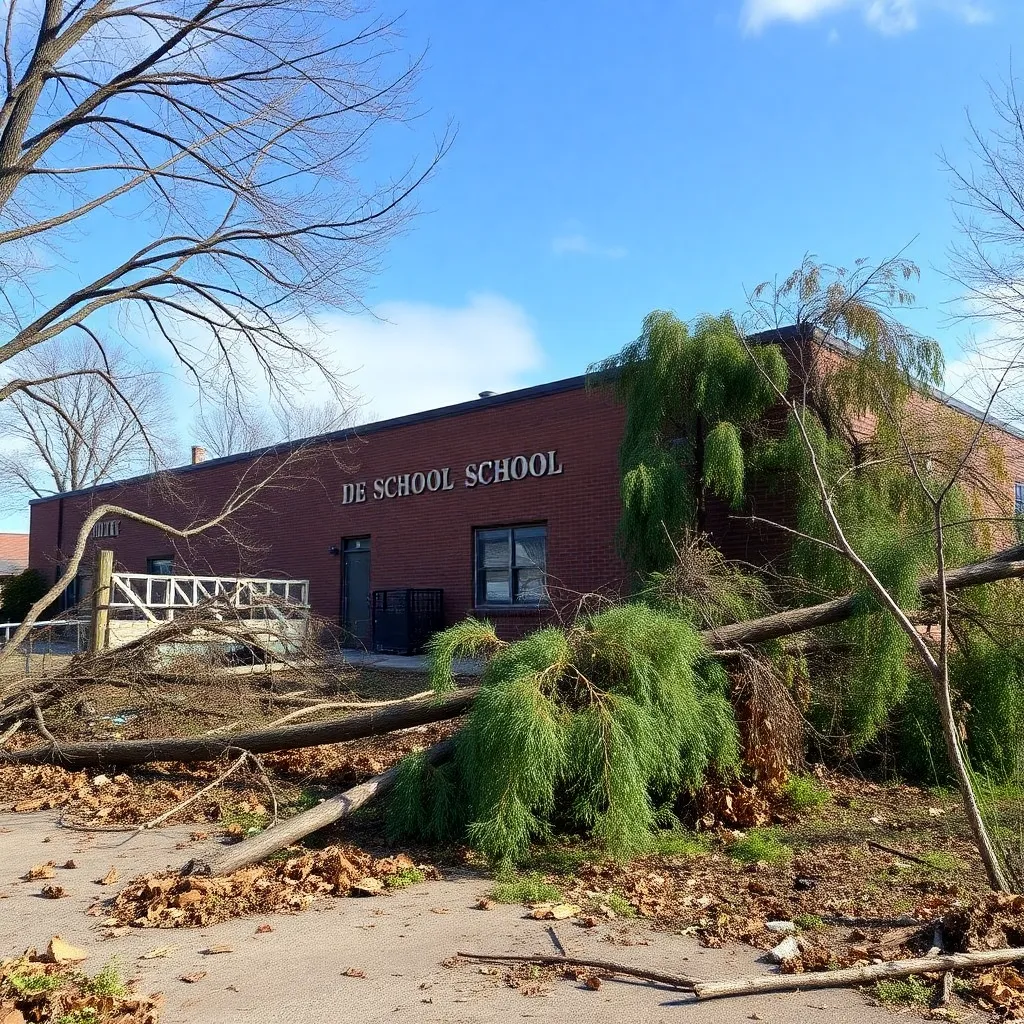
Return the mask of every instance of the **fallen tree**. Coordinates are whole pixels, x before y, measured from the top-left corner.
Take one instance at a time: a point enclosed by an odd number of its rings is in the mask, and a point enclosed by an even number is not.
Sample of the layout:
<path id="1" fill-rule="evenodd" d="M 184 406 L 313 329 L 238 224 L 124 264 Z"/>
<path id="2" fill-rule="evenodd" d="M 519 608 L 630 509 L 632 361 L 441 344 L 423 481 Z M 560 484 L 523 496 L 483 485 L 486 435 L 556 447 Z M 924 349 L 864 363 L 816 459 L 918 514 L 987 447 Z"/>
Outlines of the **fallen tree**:
<path id="1" fill-rule="evenodd" d="M 253 731 L 228 736 L 42 745 L 24 750 L 0 752 L 0 764 L 56 764 L 72 769 L 140 764 L 155 761 L 199 762 L 217 759 L 229 748 L 260 753 L 342 742 L 464 715 L 474 701 L 478 688 L 467 688 L 440 701 L 417 700 L 380 711 L 321 722 Z M 727 651 L 743 644 L 753 644 L 800 633 L 848 619 L 863 608 L 863 595 L 853 594 L 804 608 L 789 610 L 704 631 L 700 636 L 712 651 Z M 1024 545 L 1017 545 L 980 562 L 949 571 L 945 577 L 948 592 L 1024 576 Z M 32 711 L 31 696 L 22 694 L 0 714 L 0 728 Z M 935 576 L 921 580 L 920 593 L 932 595 L 939 584 Z"/>
<path id="2" fill-rule="evenodd" d="M 257 862 L 323 828 L 353 813 L 371 800 L 383 795 L 393 788 L 398 777 L 400 765 L 396 765 L 383 773 L 323 801 L 319 804 L 242 842 L 227 848 L 223 853 L 209 860 L 192 859 L 182 869 L 182 874 L 209 875 L 226 875 Z M 435 765 L 451 756 L 455 749 L 454 740 L 450 738 L 429 748 L 420 755 Z"/>
<path id="3" fill-rule="evenodd" d="M 832 971 L 786 974 L 758 975 L 722 981 L 699 981 L 693 988 L 698 999 L 706 999 L 772 992 L 845 987 L 888 979 L 900 978 L 929 973 L 941 973 L 1007 964 L 1024 960 L 1024 948 L 1009 948 L 923 957 L 899 961 L 892 961 Z"/>
<path id="4" fill-rule="evenodd" d="M 442 698 L 411 700 L 398 705 L 331 720 L 228 735 L 86 743 L 47 744 L 19 751 L 3 751 L 0 755 L 0 764 L 53 764 L 72 769 L 124 766 L 158 761 L 179 762 L 213 761 L 229 751 L 246 751 L 257 754 L 335 743 L 377 735 L 458 717 L 468 711 L 479 689 L 474 687 L 461 690 Z"/>

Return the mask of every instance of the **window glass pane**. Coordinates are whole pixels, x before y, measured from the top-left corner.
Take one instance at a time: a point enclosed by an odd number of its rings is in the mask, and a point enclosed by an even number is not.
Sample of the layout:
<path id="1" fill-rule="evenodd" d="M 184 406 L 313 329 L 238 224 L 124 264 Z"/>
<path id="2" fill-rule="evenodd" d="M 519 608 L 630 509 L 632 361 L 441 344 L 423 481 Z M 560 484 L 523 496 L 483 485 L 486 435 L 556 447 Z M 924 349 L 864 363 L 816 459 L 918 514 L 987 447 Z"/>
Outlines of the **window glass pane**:
<path id="1" fill-rule="evenodd" d="M 538 569 L 529 568 L 515 570 L 516 584 L 516 593 L 514 599 L 516 603 L 541 603 L 546 597 L 544 582 L 544 573 Z"/>
<path id="2" fill-rule="evenodd" d="M 488 603 L 510 603 L 509 584 L 509 574 L 507 570 L 481 572 L 481 588 L 483 595 L 483 602 Z"/>
<path id="3" fill-rule="evenodd" d="M 541 568 L 545 567 L 546 530 L 542 528 L 530 528 L 515 530 L 515 565 L 520 566 L 535 566 Z"/>
<path id="4" fill-rule="evenodd" d="M 1018 516 L 1024 515 L 1024 483 L 1018 483 L 1015 484 L 1015 511 Z"/>
<path id="5" fill-rule="evenodd" d="M 499 531 L 481 531 L 478 535 L 478 567 L 483 569 L 498 568 L 507 568 L 509 563 L 509 531 L 505 530 Z"/>

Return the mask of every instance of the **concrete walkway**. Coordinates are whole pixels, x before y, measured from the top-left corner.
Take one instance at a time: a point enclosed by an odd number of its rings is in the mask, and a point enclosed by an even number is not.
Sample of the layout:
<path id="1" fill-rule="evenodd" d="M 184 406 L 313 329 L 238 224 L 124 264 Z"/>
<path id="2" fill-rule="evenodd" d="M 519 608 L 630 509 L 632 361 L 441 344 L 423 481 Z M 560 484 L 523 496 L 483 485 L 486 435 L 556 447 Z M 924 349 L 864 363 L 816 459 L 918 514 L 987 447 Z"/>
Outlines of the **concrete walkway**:
<path id="1" fill-rule="evenodd" d="M 424 654 L 407 656 L 391 654 L 384 654 L 353 649 L 341 649 L 340 656 L 342 661 L 353 666 L 385 670 L 406 671 L 414 673 L 426 673 L 428 669 L 428 657 Z M 453 670 L 456 675 L 477 676 L 481 674 L 483 667 L 483 662 L 467 659 L 459 659 L 453 662 Z"/>
<path id="2" fill-rule="evenodd" d="M 697 1003 L 691 995 L 636 982 L 608 981 L 596 992 L 570 981 L 555 981 L 545 996 L 527 997 L 476 965 L 442 966 L 442 962 L 459 950 L 510 953 L 553 952 L 545 923 L 524 918 L 522 907 L 500 906 L 484 912 L 473 905 L 490 888 L 488 879 L 466 873 L 377 898 L 324 899 L 302 914 L 237 919 L 210 928 L 189 930 L 134 930 L 119 938 L 103 940 L 97 918 L 85 915 L 86 908 L 111 891 L 94 883 L 114 865 L 124 881 L 136 873 L 179 865 L 209 844 L 188 841 L 189 828 L 170 828 L 143 834 L 126 843 L 124 834 L 67 831 L 57 827 L 52 812 L 30 815 L 0 814 L 0 926 L 0 956 L 16 955 L 31 945 L 42 949 L 55 933 L 91 953 L 82 968 L 93 974 L 116 955 L 126 977 L 137 978 L 140 990 L 166 994 L 162 1024 L 258 1024 L 309 1021 L 324 1024 L 415 1021 L 419 1024 L 504 1023 L 521 1019 L 599 1024 L 627 1021 L 721 1024 L 754 1020 L 784 1024 L 843 1022 L 891 1024 L 892 1016 L 849 990 L 789 994 Z M 768 971 L 749 947 L 705 951 L 690 937 L 652 932 L 636 922 L 618 922 L 588 930 L 560 921 L 556 930 L 569 955 L 624 961 L 670 972 L 717 978 Z M 52 901 L 38 896 L 41 883 L 19 880 L 31 865 L 50 860 L 61 863 L 75 859 L 76 870 L 59 870 L 56 880 L 71 897 Z M 141 960 L 142 953 L 167 944 L 176 948 L 165 958 Z M 232 952 L 204 956 L 200 951 L 218 943 L 231 945 Z M 191 985 L 180 976 L 205 971 L 206 976 Z M 344 976 L 352 968 L 365 972 L 365 978 Z M 271 924 L 271 933 L 255 934 L 261 924 Z"/>

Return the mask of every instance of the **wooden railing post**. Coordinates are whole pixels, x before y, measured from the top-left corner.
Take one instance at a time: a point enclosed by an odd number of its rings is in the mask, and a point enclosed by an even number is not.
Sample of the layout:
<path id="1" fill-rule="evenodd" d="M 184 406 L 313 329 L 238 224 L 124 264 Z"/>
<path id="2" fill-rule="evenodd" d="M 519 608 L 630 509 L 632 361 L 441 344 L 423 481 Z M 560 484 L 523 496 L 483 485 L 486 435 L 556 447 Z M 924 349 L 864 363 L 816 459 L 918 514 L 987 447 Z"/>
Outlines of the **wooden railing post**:
<path id="1" fill-rule="evenodd" d="M 108 637 L 109 606 L 111 594 L 111 584 L 113 568 L 113 550 L 101 549 L 96 554 L 94 585 L 89 643 L 89 652 L 98 653 L 106 648 Z"/>

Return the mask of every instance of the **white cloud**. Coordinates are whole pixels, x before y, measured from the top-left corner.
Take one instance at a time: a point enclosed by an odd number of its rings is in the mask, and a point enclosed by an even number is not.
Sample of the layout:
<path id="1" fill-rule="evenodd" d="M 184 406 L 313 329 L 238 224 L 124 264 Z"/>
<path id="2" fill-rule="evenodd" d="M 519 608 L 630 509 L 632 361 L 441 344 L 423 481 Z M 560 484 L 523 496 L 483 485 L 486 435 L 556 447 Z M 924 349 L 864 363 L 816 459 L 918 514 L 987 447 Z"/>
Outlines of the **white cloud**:
<path id="1" fill-rule="evenodd" d="M 981 24 L 991 20 L 992 14 L 986 6 L 973 0 L 744 0 L 740 21 L 745 31 L 756 34 L 776 21 L 809 22 L 840 11 L 859 11 L 865 22 L 872 28 L 884 34 L 895 35 L 911 31 L 917 27 L 921 13 L 927 9 L 940 10 L 968 24 Z"/>
<path id="2" fill-rule="evenodd" d="M 496 294 L 471 295 L 463 305 L 453 307 L 406 301 L 383 302 L 365 314 L 325 313 L 288 322 L 287 333 L 301 348 L 317 352 L 338 374 L 357 409 L 356 422 L 385 419 L 476 398 L 481 390 L 508 391 L 535 381 L 545 359 L 529 318 L 522 307 Z M 333 392 L 322 376 L 293 359 L 289 365 L 275 367 L 275 379 L 288 398 L 308 406 L 332 400 Z M 245 345 L 232 351 L 232 371 L 247 383 L 254 398 L 265 402 L 271 393 L 264 373 Z M 181 381 L 181 425 L 185 433 L 198 408 L 198 398 L 193 388 Z M 202 397 L 204 403 L 218 402 L 218 395 L 208 387 Z M 149 346 L 160 346 L 160 339 L 150 339 Z"/>
<path id="3" fill-rule="evenodd" d="M 476 398 L 481 390 L 503 391 L 526 385 L 543 367 L 544 357 L 528 315 L 520 306 L 498 295 L 472 295 L 464 306 L 452 307 L 401 301 L 385 302 L 375 308 L 372 315 L 353 316 L 333 315 L 318 320 L 320 339 L 338 366 L 352 369 L 345 381 L 358 390 L 367 403 L 367 411 L 382 419 Z"/>
<path id="4" fill-rule="evenodd" d="M 557 255 L 565 255 L 570 254 L 592 256 L 610 259 L 623 259 L 627 254 L 627 250 L 619 246 L 607 246 L 596 243 L 581 232 L 556 236 L 552 241 L 551 246 L 553 252 Z"/>

